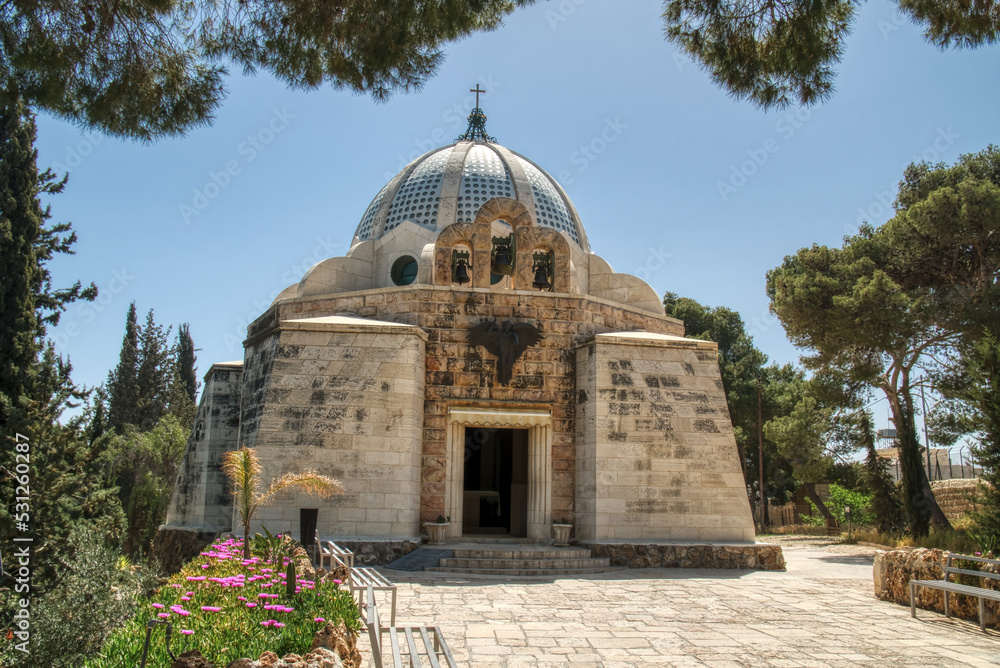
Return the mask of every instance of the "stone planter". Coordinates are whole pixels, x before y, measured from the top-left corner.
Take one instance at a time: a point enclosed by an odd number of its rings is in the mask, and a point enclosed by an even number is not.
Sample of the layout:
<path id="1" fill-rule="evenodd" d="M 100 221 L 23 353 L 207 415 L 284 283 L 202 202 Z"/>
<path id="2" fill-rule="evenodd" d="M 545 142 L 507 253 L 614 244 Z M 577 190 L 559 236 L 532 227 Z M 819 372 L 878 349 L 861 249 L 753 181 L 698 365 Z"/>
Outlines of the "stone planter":
<path id="1" fill-rule="evenodd" d="M 569 546 L 570 536 L 573 526 L 572 524 L 553 524 L 554 538 L 554 546 L 566 547 Z"/>
<path id="2" fill-rule="evenodd" d="M 428 544 L 433 545 L 444 545 L 450 523 L 446 522 L 447 523 L 426 523 L 425 525 L 428 532 Z"/>

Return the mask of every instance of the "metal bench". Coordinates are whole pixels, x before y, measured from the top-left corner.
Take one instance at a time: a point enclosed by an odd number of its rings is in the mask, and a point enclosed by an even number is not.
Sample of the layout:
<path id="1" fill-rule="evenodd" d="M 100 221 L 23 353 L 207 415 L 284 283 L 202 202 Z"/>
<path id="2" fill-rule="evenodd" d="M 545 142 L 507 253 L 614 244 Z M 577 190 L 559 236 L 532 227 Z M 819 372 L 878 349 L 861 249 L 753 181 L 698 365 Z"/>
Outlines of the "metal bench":
<path id="1" fill-rule="evenodd" d="M 350 568 L 350 586 L 352 594 L 357 594 L 359 611 L 365 609 L 365 593 L 370 591 L 369 604 L 373 599 L 374 591 L 388 591 L 391 595 L 391 608 L 390 625 L 395 626 L 396 610 L 397 587 L 383 575 L 373 568 L 369 567 Z"/>
<path id="2" fill-rule="evenodd" d="M 373 590 L 369 585 L 367 600 L 366 619 L 373 660 L 375 668 L 383 668 L 385 663 L 382 651 L 383 639 L 387 635 L 389 639 L 389 650 L 394 668 L 417 668 L 426 665 L 436 668 L 445 667 L 458 668 L 446 643 L 439 627 L 415 626 L 392 626 L 382 630 Z M 402 662 L 406 656 L 406 663 Z"/>
<path id="3" fill-rule="evenodd" d="M 328 570 L 332 570 L 335 566 L 345 566 L 350 569 L 354 564 L 354 553 L 350 550 L 342 547 L 331 541 L 321 541 L 317 530 L 315 537 L 315 543 L 317 556 L 321 569 L 327 561 L 329 564 Z"/>
<path id="4" fill-rule="evenodd" d="M 953 561 L 971 561 L 1000 566 L 1000 560 L 996 560 L 973 556 L 957 555 L 949 553 L 946 562 L 942 580 L 910 580 L 910 598 L 911 616 L 916 618 L 916 592 L 918 587 L 924 587 L 943 591 L 944 600 L 944 614 L 950 618 L 949 597 L 950 593 L 967 595 L 978 598 L 978 607 L 979 623 L 981 630 L 985 633 L 985 600 L 987 599 L 1000 602 L 1000 591 L 988 589 L 978 586 L 966 585 L 955 582 L 949 582 L 949 576 L 953 574 L 963 574 L 996 580 L 1000 580 L 1000 574 L 959 568 L 952 566 Z"/>

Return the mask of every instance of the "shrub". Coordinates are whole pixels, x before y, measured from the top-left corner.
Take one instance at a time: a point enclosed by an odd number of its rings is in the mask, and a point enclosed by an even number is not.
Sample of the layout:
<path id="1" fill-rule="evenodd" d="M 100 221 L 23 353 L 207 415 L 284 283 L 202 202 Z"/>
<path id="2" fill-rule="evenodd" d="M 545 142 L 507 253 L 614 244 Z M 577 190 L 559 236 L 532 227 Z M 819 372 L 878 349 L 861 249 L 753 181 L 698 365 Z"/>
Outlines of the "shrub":
<path id="1" fill-rule="evenodd" d="M 0 664 L 7 666 L 77 667 L 89 656 L 94 656 L 110 633 L 133 616 L 145 592 L 156 585 L 156 575 L 144 566 L 130 566 L 117 548 L 107 544 L 99 535 L 89 528 L 78 528 L 71 532 L 66 551 L 56 557 L 63 565 L 63 575 L 55 588 L 43 595 L 33 592 L 31 606 L 29 654 L 25 654 L 14 648 L 18 640 L 0 639 Z M 8 589 L 4 609 L 12 609 L 14 594 Z"/>
<path id="2" fill-rule="evenodd" d="M 295 592 L 290 598 L 286 594 L 285 573 L 255 558 L 243 560 L 243 540 L 230 538 L 217 541 L 188 564 L 164 586 L 143 602 L 137 615 L 105 643 L 98 657 L 85 665 L 89 668 L 113 668 L 139 665 L 145 639 L 145 626 L 150 619 L 165 619 L 173 625 L 171 649 L 175 655 L 196 649 L 211 662 L 224 666 L 238 658 L 259 656 L 265 651 L 272 651 L 280 656 L 290 653 L 304 654 L 309 651 L 315 632 L 323 628 L 326 622 L 343 621 L 348 629 L 357 633 L 361 626 L 357 606 L 349 591 L 340 588 L 339 582 L 316 582 L 297 577 Z M 162 629 L 155 628 L 147 666 L 170 665 Z"/>

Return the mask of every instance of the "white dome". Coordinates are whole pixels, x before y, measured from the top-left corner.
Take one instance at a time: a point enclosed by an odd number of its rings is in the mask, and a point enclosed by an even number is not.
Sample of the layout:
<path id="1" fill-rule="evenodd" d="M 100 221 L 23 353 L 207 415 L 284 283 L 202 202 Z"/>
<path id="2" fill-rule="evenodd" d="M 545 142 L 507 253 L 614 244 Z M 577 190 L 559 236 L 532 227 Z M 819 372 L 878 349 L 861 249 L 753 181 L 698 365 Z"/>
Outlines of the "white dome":
<path id="1" fill-rule="evenodd" d="M 585 233 L 574 206 L 560 185 L 548 174 L 527 158 L 495 143 L 479 140 L 471 141 L 461 140 L 454 144 L 433 150 L 413 161 L 380 190 L 365 212 L 355 233 L 353 243 L 379 238 L 406 220 L 438 233 L 453 223 L 471 223 L 483 204 L 497 196 L 518 200 L 532 213 L 538 225 L 559 230 L 570 241 L 589 252 L 589 246 Z"/>

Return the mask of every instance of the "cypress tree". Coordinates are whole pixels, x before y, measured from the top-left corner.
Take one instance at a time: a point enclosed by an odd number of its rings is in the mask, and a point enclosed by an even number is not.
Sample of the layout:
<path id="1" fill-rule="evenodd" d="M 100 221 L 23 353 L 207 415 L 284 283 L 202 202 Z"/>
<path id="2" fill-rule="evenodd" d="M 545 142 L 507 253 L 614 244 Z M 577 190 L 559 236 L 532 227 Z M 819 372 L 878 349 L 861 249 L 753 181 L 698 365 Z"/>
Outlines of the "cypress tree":
<path id="1" fill-rule="evenodd" d="M 48 324 L 56 325 L 67 304 L 78 299 L 93 300 L 98 292 L 93 284 L 83 290 L 79 281 L 69 289 L 54 290 L 45 263 L 56 253 L 72 254 L 71 246 L 77 240 L 68 223 L 45 225 L 51 214 L 49 207 L 42 207 L 38 195 L 61 193 L 66 179 L 58 180 L 50 169 L 39 173 L 35 148 L 36 128 L 33 116 L 16 96 L 0 106 L 0 275 L 3 279 L 0 283 L 0 344 L 0 424 L 14 426 L 15 414 L 31 391 L 33 367 L 40 352 Z"/>
<path id="2" fill-rule="evenodd" d="M 80 419 L 60 420 L 65 409 L 75 407 L 88 396 L 70 382 L 71 365 L 55 354 L 53 346 L 45 341 L 47 325 L 57 325 L 61 312 L 76 299 L 94 300 L 96 287 L 82 288 L 79 282 L 67 289 L 54 289 L 46 263 L 57 253 L 72 254 L 71 245 L 77 240 L 68 223 L 47 224 L 52 212 L 40 204 L 39 195 L 61 193 L 66 179 L 58 180 L 49 169 L 39 173 L 34 145 L 36 134 L 35 120 L 19 99 L 7 97 L 0 106 L 0 308 L 0 422 L 4 426 L 3 441 L 20 434 L 29 442 L 31 499 L 29 527 L 18 526 L 10 514 L 15 508 L 16 481 L 4 474 L 0 479 L 0 538 L 6 543 L 13 533 L 33 535 L 33 590 L 43 596 L 59 571 L 51 559 L 65 546 L 70 529 L 82 523 L 97 524 L 105 529 L 105 535 L 121 533 L 121 512 L 111 492 L 100 485 L 94 450 L 84 436 Z M 0 450 L 0 465 L 10 472 L 16 469 L 15 448 L 7 442 Z"/>
<path id="3" fill-rule="evenodd" d="M 866 451 L 866 458 L 864 462 L 864 475 L 868 490 L 872 493 L 871 509 L 875 516 L 878 529 L 883 533 L 890 533 L 898 531 L 902 528 L 902 509 L 896 485 L 888 471 L 887 461 L 877 455 L 871 417 L 867 412 L 862 412 L 857 421 L 859 441 Z"/>
<path id="4" fill-rule="evenodd" d="M 161 417 L 167 413 L 173 366 L 173 357 L 171 348 L 166 343 L 170 331 L 155 323 L 154 313 L 151 308 L 147 314 L 145 324 L 139 330 L 139 349 L 137 375 L 136 374 L 139 412 L 134 424 L 143 432 L 153 429 Z"/>
<path id="5" fill-rule="evenodd" d="M 195 368 L 196 352 L 188 323 L 184 323 L 179 326 L 178 331 L 176 349 L 176 366 L 184 388 L 191 402 L 195 402 L 198 388 L 198 382 Z"/>
<path id="6" fill-rule="evenodd" d="M 137 425 L 140 417 L 140 404 L 138 382 L 139 356 L 139 338 L 136 307 L 135 302 L 132 302 L 127 313 L 125 330 L 118 364 L 114 370 L 109 373 L 107 384 L 108 407 L 107 414 L 107 425 L 118 433 L 122 433 L 127 425 Z"/>

